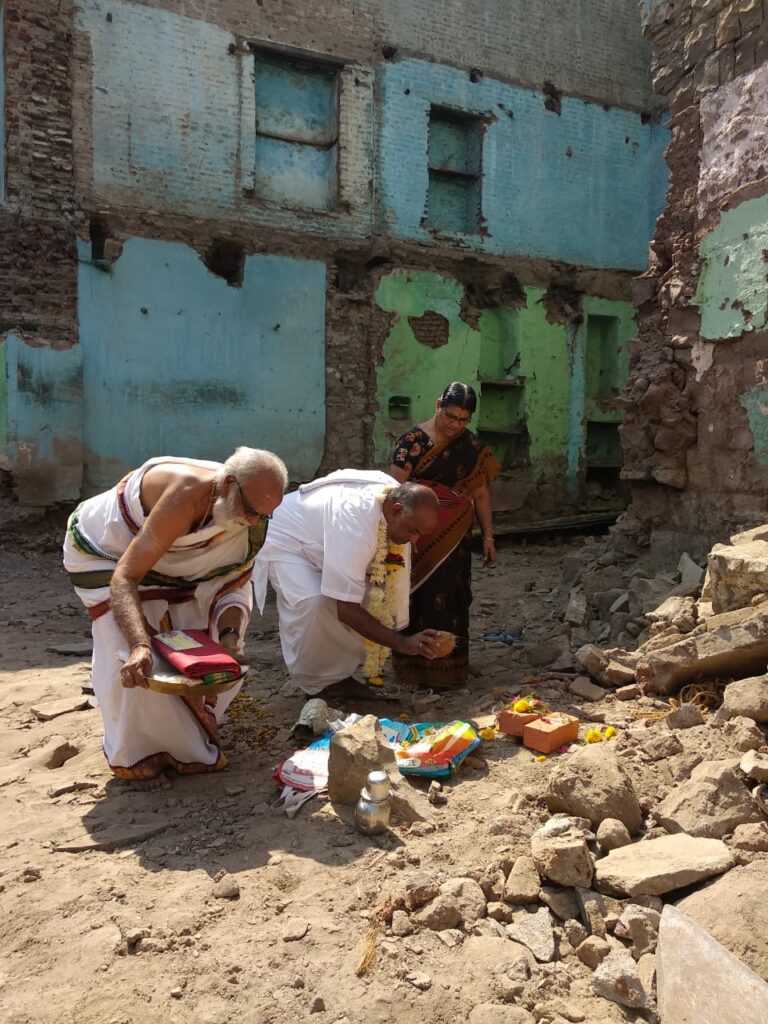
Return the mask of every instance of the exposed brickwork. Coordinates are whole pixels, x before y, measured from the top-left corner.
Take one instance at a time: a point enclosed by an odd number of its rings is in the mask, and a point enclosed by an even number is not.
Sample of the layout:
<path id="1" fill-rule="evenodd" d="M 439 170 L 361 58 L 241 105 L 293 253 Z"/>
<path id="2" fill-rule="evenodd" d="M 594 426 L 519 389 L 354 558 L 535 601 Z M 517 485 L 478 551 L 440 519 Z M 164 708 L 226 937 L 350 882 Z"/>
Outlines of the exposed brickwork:
<path id="1" fill-rule="evenodd" d="M 76 277 L 75 232 L 82 219 L 73 189 L 73 159 L 71 135 L 71 33 L 72 3 L 52 0 L 5 0 L 6 149 L 6 196 L 0 215 L 0 331 L 21 330 L 27 338 L 64 346 L 76 341 Z"/>
<path id="2" fill-rule="evenodd" d="M 621 430 L 625 461 L 623 476 L 632 483 L 632 504 L 620 527 L 621 533 L 642 541 L 671 534 L 704 546 L 739 527 L 765 521 L 768 490 L 768 468 L 758 456 L 740 397 L 759 382 L 759 356 L 765 353 L 768 334 L 746 334 L 734 343 L 702 339 L 699 310 L 693 302 L 701 270 L 700 243 L 707 231 L 717 224 L 728 206 L 768 190 L 762 145 L 749 137 L 764 120 L 765 109 L 737 83 L 731 91 L 742 108 L 731 115 L 724 97 L 730 82 L 765 63 L 768 34 L 768 4 L 763 0 L 671 0 L 654 4 L 647 33 L 653 48 L 653 86 L 670 101 L 672 137 L 667 153 L 670 175 L 667 207 L 657 223 L 648 272 L 634 283 L 634 297 L 639 309 L 639 333 L 631 348 L 630 379 L 626 390 L 627 416 Z"/>

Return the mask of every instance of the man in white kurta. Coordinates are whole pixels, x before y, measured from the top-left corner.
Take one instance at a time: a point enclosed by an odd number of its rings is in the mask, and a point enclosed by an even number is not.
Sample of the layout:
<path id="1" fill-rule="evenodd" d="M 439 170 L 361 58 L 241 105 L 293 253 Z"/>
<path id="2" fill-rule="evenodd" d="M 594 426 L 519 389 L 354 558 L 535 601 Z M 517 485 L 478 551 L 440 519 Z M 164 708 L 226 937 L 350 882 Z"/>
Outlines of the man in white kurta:
<path id="1" fill-rule="evenodd" d="M 263 610 L 268 580 L 276 593 L 282 654 L 292 679 L 310 696 L 351 677 L 361 679 L 360 670 L 365 658 L 367 627 L 354 608 L 365 608 L 369 590 L 368 570 L 377 550 L 380 524 L 385 523 L 391 541 L 402 546 L 404 565 L 394 576 L 394 627 L 374 639 L 389 647 L 427 654 L 434 639 L 430 631 L 407 638 L 398 633 L 408 622 L 410 579 L 410 541 L 433 530 L 438 513 L 433 493 L 417 485 L 406 485 L 406 492 L 390 475 L 375 471 L 341 470 L 303 486 L 286 496 L 272 517 L 267 539 L 255 562 L 253 580 L 257 604 Z M 350 617 L 351 607 L 354 627 L 341 619 Z"/>

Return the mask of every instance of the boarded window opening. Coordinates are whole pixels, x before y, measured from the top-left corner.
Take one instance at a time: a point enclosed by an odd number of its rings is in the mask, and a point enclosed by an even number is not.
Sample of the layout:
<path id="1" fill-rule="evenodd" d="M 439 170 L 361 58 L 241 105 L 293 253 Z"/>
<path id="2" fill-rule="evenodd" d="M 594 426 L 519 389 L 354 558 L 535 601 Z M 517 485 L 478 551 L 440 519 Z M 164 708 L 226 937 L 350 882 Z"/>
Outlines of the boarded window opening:
<path id="1" fill-rule="evenodd" d="M 264 199 L 281 205 L 332 211 L 337 206 L 338 182 L 339 67 L 320 62 L 298 60 L 273 53 L 256 51 L 254 55 L 254 72 L 256 107 L 255 173 L 254 182 L 257 194 Z"/>
<path id="2" fill-rule="evenodd" d="M 482 201 L 481 192 L 483 120 L 478 116 L 433 105 L 429 117 L 428 158 L 428 174 L 429 178 L 426 222 L 429 227 L 437 230 L 461 234 L 475 234 L 479 232 L 482 216 Z"/>
<path id="3" fill-rule="evenodd" d="M 433 311 L 427 311 L 420 317 L 409 317 L 408 322 L 417 341 L 431 348 L 438 348 L 446 344 L 449 339 L 449 323 L 446 317 Z"/>

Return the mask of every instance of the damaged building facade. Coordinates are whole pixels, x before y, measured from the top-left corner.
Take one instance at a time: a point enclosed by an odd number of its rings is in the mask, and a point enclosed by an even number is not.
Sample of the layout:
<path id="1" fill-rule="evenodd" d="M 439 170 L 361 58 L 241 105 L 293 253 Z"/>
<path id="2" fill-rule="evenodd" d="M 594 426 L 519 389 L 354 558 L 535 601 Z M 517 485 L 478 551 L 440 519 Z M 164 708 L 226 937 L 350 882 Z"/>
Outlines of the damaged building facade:
<path id="1" fill-rule="evenodd" d="M 639 334 L 631 349 L 626 418 L 621 428 L 625 459 L 623 474 L 631 483 L 632 503 L 619 531 L 659 548 L 705 554 L 712 542 L 765 522 L 768 479 L 768 4 L 763 0 L 670 0 L 646 3 L 647 36 L 653 48 L 654 87 L 669 100 L 671 140 L 667 155 L 670 177 L 667 206 L 657 225 L 648 271 L 635 284 Z"/>
<path id="2" fill-rule="evenodd" d="M 0 376 L 0 457 L 22 503 L 47 504 L 102 489 L 149 455 L 167 452 L 221 459 L 239 442 L 268 447 L 283 455 L 296 482 L 341 465 L 387 465 L 392 441 L 407 426 L 430 416 L 437 394 L 454 378 L 474 384 L 480 399 L 474 426 L 504 464 L 495 505 L 513 519 L 600 512 L 620 507 L 619 395 L 627 374 L 627 341 L 636 333 L 630 281 L 647 267 L 648 245 L 665 198 L 667 129 L 650 83 L 649 54 L 635 0 L 542 1 L 510 5 L 500 1 L 326 0 L 307 10 L 293 2 L 130 0 L 4 0 L 3 13 L 5 116 L 1 254 L 4 279 Z"/>

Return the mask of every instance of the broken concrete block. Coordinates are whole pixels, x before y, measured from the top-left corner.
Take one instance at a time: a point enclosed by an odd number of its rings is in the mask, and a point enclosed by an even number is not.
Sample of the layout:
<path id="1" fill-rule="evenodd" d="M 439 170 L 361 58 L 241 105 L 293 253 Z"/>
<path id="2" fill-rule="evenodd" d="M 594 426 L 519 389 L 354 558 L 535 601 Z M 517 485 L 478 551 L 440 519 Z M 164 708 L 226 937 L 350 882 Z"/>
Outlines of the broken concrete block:
<path id="1" fill-rule="evenodd" d="M 582 590 L 578 589 L 571 590 L 568 604 L 564 616 L 564 620 L 574 625 L 582 625 L 586 619 L 587 611 L 587 601 L 586 596 Z"/>
<path id="2" fill-rule="evenodd" d="M 665 723 L 669 729 L 673 730 L 680 729 L 686 729 L 701 725 L 705 722 L 702 712 L 696 705 L 688 703 L 689 704 L 683 704 L 676 708 L 666 716 Z"/>
<path id="3" fill-rule="evenodd" d="M 599 824 L 596 834 L 597 845 L 602 853 L 606 854 L 612 850 L 631 844 L 631 837 L 624 823 L 617 819 L 607 818 Z"/>
<path id="4" fill-rule="evenodd" d="M 602 671 L 608 660 L 601 648 L 594 644 L 586 644 L 579 648 L 575 653 L 575 657 L 578 664 L 582 666 L 588 674 L 594 678 L 600 678 Z"/>
<path id="5" fill-rule="evenodd" d="M 568 688 L 570 693 L 590 702 L 602 700 L 606 695 L 606 690 L 593 683 L 585 676 L 579 676 L 571 682 Z"/>
<path id="6" fill-rule="evenodd" d="M 575 950 L 577 956 L 579 960 L 591 969 L 595 970 L 603 960 L 607 957 L 611 950 L 609 943 L 602 937 L 595 935 L 591 935 L 582 942 Z"/>
<path id="7" fill-rule="evenodd" d="M 692 595 L 696 593 L 701 585 L 703 580 L 705 571 L 703 567 L 693 560 L 688 553 L 684 552 L 679 560 L 677 568 L 681 576 L 681 582 L 677 588 L 681 594 Z"/>
<path id="8" fill-rule="evenodd" d="M 539 900 L 547 906 L 559 918 L 564 921 L 576 918 L 579 912 L 579 906 L 572 889 L 563 889 L 547 886 L 542 886 L 539 893 Z"/>
<path id="9" fill-rule="evenodd" d="M 727 740 L 729 746 L 740 751 L 756 751 L 765 744 L 765 736 L 752 719 L 741 716 L 736 716 L 723 724 L 723 733 Z"/>
<path id="10" fill-rule="evenodd" d="M 689 1024 L 693 1021 L 711 1021 L 720 1024 L 763 1024 L 768 1018 L 768 984 L 728 951 L 709 934 L 676 908 L 668 905 L 662 914 L 657 955 L 657 986 L 659 1014 L 665 1024 Z"/>
<path id="11" fill-rule="evenodd" d="M 334 734 L 330 742 L 328 791 L 330 801 L 355 807 L 370 771 L 378 769 L 386 771 L 389 777 L 392 791 L 392 813 L 408 821 L 433 821 L 433 811 L 425 795 L 410 785 L 399 772 L 393 749 L 384 739 L 378 719 L 369 714 L 351 726 Z"/>
<path id="12" fill-rule="evenodd" d="M 761 814 L 752 798 L 734 761 L 703 761 L 692 772 L 688 780 L 673 788 L 653 812 L 653 818 L 670 833 L 684 832 L 691 836 L 719 839 L 732 832 L 738 825 L 761 820 Z"/>
<path id="13" fill-rule="evenodd" d="M 582 829 L 573 826 L 564 832 L 553 826 L 559 826 L 563 819 L 552 819 L 532 834 L 531 841 L 533 863 L 539 875 L 563 886 L 590 886 L 593 874 L 593 864 Z"/>
<path id="14" fill-rule="evenodd" d="M 609 896 L 584 888 L 577 887 L 575 891 L 580 910 L 580 915 L 589 932 L 600 937 L 605 937 L 607 933 L 612 932 L 621 914 L 623 906 L 619 901 Z"/>
<path id="15" fill-rule="evenodd" d="M 620 1005 L 638 1009 L 645 1006 L 647 997 L 639 978 L 635 961 L 625 949 L 613 949 L 605 959 L 598 965 L 591 979 L 592 988 L 595 993 Z"/>
<path id="16" fill-rule="evenodd" d="M 654 909 L 630 903 L 623 911 L 616 925 L 615 936 L 632 941 L 631 954 L 638 962 L 643 955 L 654 952 L 656 948 L 660 918 L 660 913 Z"/>
<path id="17" fill-rule="evenodd" d="M 768 675 L 762 675 L 738 680 L 726 686 L 723 698 L 723 706 L 730 717 L 742 716 L 759 723 L 768 722 Z"/>
<path id="18" fill-rule="evenodd" d="M 754 750 L 749 750 L 741 759 L 739 765 L 741 771 L 750 778 L 763 783 L 768 782 L 768 754 L 758 752 Z"/>
<path id="19" fill-rule="evenodd" d="M 506 927 L 507 936 L 515 941 L 529 948 L 538 962 L 549 962 L 555 958 L 555 941 L 549 911 L 545 908 L 540 908 L 534 913 L 522 911 L 515 915 L 514 921 Z"/>
<path id="20" fill-rule="evenodd" d="M 508 904 L 522 905 L 537 902 L 541 881 L 532 857 L 522 856 L 517 858 L 505 883 L 503 897 Z"/>
<path id="21" fill-rule="evenodd" d="M 685 834 L 678 834 L 647 840 L 614 850 L 596 863 L 595 884 L 617 893 L 634 897 L 642 895 L 662 895 L 725 872 L 735 865 L 735 857 L 721 840 L 696 838 Z"/>
<path id="22" fill-rule="evenodd" d="M 763 670 L 768 660 L 768 611 L 759 609 L 742 609 L 737 612 L 713 617 L 706 622 L 706 632 L 690 634 L 662 649 L 651 652 L 642 650 L 636 669 L 636 680 L 650 693 L 668 694 L 676 692 L 683 684 L 702 677 L 743 676 L 749 673 Z M 768 699 L 765 700 L 764 720 L 768 720 Z M 743 709 L 734 709 L 733 714 L 746 714 Z"/>
<path id="23" fill-rule="evenodd" d="M 735 849 L 751 853 L 768 852 L 768 823 L 762 821 L 755 823 L 745 824 L 737 826 L 730 841 L 730 845 Z"/>
<path id="24" fill-rule="evenodd" d="M 623 822 L 632 835 L 642 824 L 642 814 L 638 800 L 630 780 L 613 753 L 606 749 L 604 744 L 594 744 L 577 751 L 556 767 L 550 777 L 546 795 L 547 805 L 552 812 L 560 811 L 588 818 L 594 828 L 605 818 L 615 818 Z"/>
<path id="25" fill-rule="evenodd" d="M 762 540 L 741 541 L 736 545 L 716 544 L 708 555 L 708 568 L 713 608 L 716 613 L 747 607 L 754 596 L 768 592 L 768 541 Z"/>
<path id="26" fill-rule="evenodd" d="M 634 613 L 646 614 L 659 606 L 675 587 L 675 581 L 662 575 L 651 579 L 640 577 L 633 577 L 628 586 L 630 601 L 630 607 Z"/>
<path id="27" fill-rule="evenodd" d="M 646 617 L 652 622 L 672 623 L 679 626 L 682 632 L 688 632 L 696 623 L 696 603 L 692 597 L 678 596 L 670 596 L 663 601 L 661 605 L 647 613 Z M 688 628 L 682 629 L 679 623 L 684 623 Z"/>
<path id="28" fill-rule="evenodd" d="M 635 678 L 635 669 L 613 660 L 609 660 L 604 669 L 602 675 L 604 681 L 614 686 L 625 686 L 634 682 Z"/>
<path id="29" fill-rule="evenodd" d="M 622 686 L 615 690 L 615 698 L 620 701 L 628 701 L 637 699 L 641 694 L 640 687 L 634 683 Z"/>

